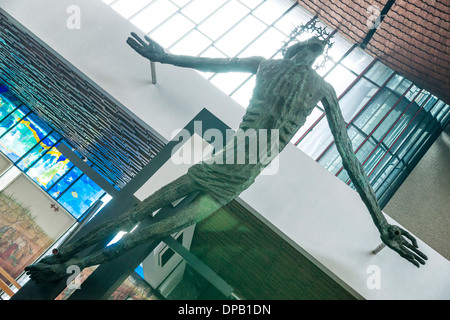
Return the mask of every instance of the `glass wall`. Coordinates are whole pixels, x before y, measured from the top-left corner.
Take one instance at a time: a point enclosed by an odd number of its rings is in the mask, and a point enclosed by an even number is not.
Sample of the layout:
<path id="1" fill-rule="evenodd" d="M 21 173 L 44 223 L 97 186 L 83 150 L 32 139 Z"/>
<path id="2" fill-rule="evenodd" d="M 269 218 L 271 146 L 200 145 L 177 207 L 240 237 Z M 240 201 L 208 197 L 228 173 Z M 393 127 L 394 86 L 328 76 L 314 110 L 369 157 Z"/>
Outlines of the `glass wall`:
<path id="1" fill-rule="evenodd" d="M 450 107 L 437 98 L 367 54 L 356 45 L 351 43 L 335 32 L 333 38 L 334 44 L 329 53 L 332 59 L 316 71 L 336 89 L 339 101 L 357 157 L 363 165 L 383 207 L 448 122 Z M 318 19 L 293 0 L 102 0 L 107 4 L 172 53 L 205 57 L 241 57 L 258 55 L 267 58 L 281 58 L 280 50 L 294 27 Z M 291 141 L 295 145 L 341 179 L 351 185 L 336 148 L 322 107 L 320 102 Z M 242 73 L 227 73 L 223 74 L 201 73 L 204 77 L 243 106 L 247 107 L 254 85 L 254 76 Z M 318 20 L 319 26 L 325 26 Z"/>
<path id="2" fill-rule="evenodd" d="M 339 88 L 342 75 L 346 74 L 345 78 L 351 77 L 351 84 L 346 88 L 338 91 L 340 105 L 357 158 L 362 163 L 382 207 L 386 204 L 395 191 L 401 184 L 433 142 L 446 126 L 450 117 L 449 106 L 427 91 L 417 86 L 378 61 L 366 57 L 362 58 L 358 48 L 351 48 L 346 54 L 347 56 L 335 65 L 325 77 L 335 88 Z M 325 114 L 323 110 L 312 115 L 314 119 L 308 127 L 302 129 L 303 133 L 291 142 L 298 147 L 347 184 L 352 185 L 337 150 L 326 120 Z M 348 62 L 349 57 L 353 56 L 356 49 L 360 58 L 353 63 Z M 355 67 L 357 61 L 360 67 Z"/>
<path id="3" fill-rule="evenodd" d="M 105 195 L 104 191 L 77 168 L 58 150 L 58 145 L 63 141 L 60 135 L 49 127 L 35 114 L 9 93 L 6 87 L 0 86 L 0 151 L 12 161 L 14 165 L 22 171 L 78 220 L 82 219 L 84 215 L 95 202 Z"/>

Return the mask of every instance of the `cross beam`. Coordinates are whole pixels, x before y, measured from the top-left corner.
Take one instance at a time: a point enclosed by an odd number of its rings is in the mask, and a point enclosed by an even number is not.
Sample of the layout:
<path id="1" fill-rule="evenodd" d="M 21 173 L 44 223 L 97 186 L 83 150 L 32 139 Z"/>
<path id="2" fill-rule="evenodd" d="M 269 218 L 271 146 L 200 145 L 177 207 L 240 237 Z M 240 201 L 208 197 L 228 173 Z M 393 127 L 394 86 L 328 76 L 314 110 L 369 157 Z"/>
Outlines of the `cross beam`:
<path id="1" fill-rule="evenodd" d="M 388 1 L 380 13 L 380 25 L 388 13 L 395 2 L 395 0 L 388 0 Z M 370 29 L 363 41 L 361 45 L 361 48 L 364 49 L 366 48 L 370 41 L 373 36 L 377 30 L 378 29 L 378 25 L 376 28 L 375 26 L 371 29 Z"/>

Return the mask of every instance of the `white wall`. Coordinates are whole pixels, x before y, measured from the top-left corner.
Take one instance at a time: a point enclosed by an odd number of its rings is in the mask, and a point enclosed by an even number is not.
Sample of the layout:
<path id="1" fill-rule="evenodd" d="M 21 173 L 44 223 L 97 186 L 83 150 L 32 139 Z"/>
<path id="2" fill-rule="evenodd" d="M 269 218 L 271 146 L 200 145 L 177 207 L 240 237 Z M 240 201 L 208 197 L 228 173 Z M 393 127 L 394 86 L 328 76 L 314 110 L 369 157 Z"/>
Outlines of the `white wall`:
<path id="1" fill-rule="evenodd" d="M 6 157 L 1 153 L 0 154 L 0 175 L 4 173 L 12 164 L 12 162 Z"/>
<path id="2" fill-rule="evenodd" d="M 335 279 L 366 299 L 450 299 L 450 262 L 420 241 L 420 246 L 430 259 L 425 267 L 418 269 L 387 248 L 374 257 L 370 253 L 381 241 L 366 209 L 355 192 L 291 144 L 280 156 L 280 172 L 275 175 L 260 176 L 252 187 L 242 194 L 241 200 L 286 239 L 307 255 Z M 149 62 L 139 58 L 124 42 L 131 30 L 141 34 L 136 28 L 98 0 L 0 0 L 0 6 L 23 24 L 149 125 L 168 140 L 174 130 L 183 127 L 205 106 L 231 127 L 236 128 L 245 110 L 193 71 L 166 66 L 157 65 L 158 85 L 151 86 Z M 66 8 L 72 4 L 80 5 L 82 18 L 81 30 L 70 30 L 66 28 Z M 367 267 L 373 265 L 378 266 L 381 273 L 381 289 L 369 290 L 366 284 L 368 278 Z"/>
<path id="3" fill-rule="evenodd" d="M 375 256 L 369 253 L 382 242 L 365 206 L 356 192 L 294 146 L 290 144 L 280 155 L 280 172 L 275 175 L 260 175 L 252 186 L 241 195 L 241 199 L 260 215 L 276 231 L 299 250 L 310 256 L 312 260 L 331 272 L 333 278 L 337 277 L 363 297 L 367 299 L 450 299 L 450 262 L 424 243 L 419 239 L 419 248 L 430 258 L 425 267 L 417 268 L 387 247 Z M 369 289 L 367 282 L 373 274 L 373 265 L 380 271 L 380 289 Z M 396 223 L 388 217 L 391 223 Z"/>
<path id="4" fill-rule="evenodd" d="M 56 240 L 75 223 L 75 219 L 60 205 L 41 189 L 22 172 L 15 180 L 4 189 L 4 193 L 8 195 L 12 195 L 17 201 L 26 207 L 30 208 L 31 216 L 35 218 L 35 221 L 51 239 Z M 51 206 L 52 204 L 58 207 L 58 211 L 55 211 Z"/>

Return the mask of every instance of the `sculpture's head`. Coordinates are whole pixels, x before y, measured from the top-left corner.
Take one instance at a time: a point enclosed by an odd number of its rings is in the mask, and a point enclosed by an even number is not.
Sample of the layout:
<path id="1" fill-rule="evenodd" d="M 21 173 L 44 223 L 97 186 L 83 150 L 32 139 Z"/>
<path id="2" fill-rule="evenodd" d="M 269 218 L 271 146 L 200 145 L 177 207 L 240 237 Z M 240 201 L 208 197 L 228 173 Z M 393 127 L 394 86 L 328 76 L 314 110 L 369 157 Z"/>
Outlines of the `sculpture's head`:
<path id="1" fill-rule="evenodd" d="M 324 53 L 325 48 L 327 44 L 327 40 L 321 40 L 317 37 L 313 37 L 305 41 L 297 43 L 289 47 L 286 51 L 284 55 L 284 59 L 291 59 L 296 61 L 301 64 L 313 66 L 312 65 L 314 62 L 320 55 Z"/>

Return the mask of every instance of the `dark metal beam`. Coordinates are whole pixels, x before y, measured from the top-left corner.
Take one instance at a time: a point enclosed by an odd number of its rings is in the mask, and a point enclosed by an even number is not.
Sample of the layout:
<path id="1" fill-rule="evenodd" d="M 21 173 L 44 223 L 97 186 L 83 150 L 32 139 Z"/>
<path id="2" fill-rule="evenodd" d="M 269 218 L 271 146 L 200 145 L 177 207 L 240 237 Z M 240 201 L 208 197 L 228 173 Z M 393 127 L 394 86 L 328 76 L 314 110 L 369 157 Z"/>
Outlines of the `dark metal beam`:
<path id="1" fill-rule="evenodd" d="M 154 249 L 162 240 L 159 240 L 141 245 L 112 261 L 103 264 L 98 267 L 81 286 L 81 290 L 76 290 L 69 298 L 69 300 L 104 300 L 108 298 L 138 266 Z M 133 179 L 131 183 L 124 187 L 121 191 L 130 198 L 133 197 L 137 201 L 133 196 L 138 189 L 171 158 L 174 148 L 178 147 L 180 142 L 176 140 L 172 140 L 165 146 L 143 170 Z M 224 133 L 229 127 L 227 126 L 207 110 L 203 109 L 197 116 L 186 125 L 184 129 L 188 131 L 192 136 L 195 132 L 194 122 L 201 121 L 203 132 L 198 132 L 202 137 L 204 131 L 213 128 L 217 129 Z M 173 214 L 177 211 L 188 205 L 199 194 L 195 193 L 188 196 L 175 207 L 166 207 L 161 209 L 155 217 L 144 220 L 134 232 L 136 232 L 148 225 Z"/>
<path id="2" fill-rule="evenodd" d="M 72 149 L 63 142 L 57 147 L 60 152 L 85 174 L 100 187 L 110 195 L 114 197 L 118 195 L 119 191 L 116 189 L 108 182 L 96 171 L 79 157 Z"/>
<path id="3" fill-rule="evenodd" d="M 80 289 L 72 293 L 68 300 L 107 300 L 114 292 L 139 265 L 156 247 L 160 244 L 161 240 L 155 240 L 144 243 L 129 251 L 112 261 L 100 265 L 81 285 Z M 161 209 L 156 216 L 157 220 L 169 216 L 181 208 L 188 205 L 198 194 L 194 194 L 184 199 L 176 208 L 169 207 Z M 155 218 L 150 217 L 141 222 L 139 226 L 134 232 L 139 232 L 139 230 L 155 222 Z"/>
<path id="4" fill-rule="evenodd" d="M 96 270 L 82 285 L 82 289 L 74 292 L 70 298 L 71 300 L 82 299 L 98 300 L 107 298 L 145 258 L 160 241 L 155 241 L 138 247 L 115 260 L 101 265 Z M 102 210 L 100 214 L 98 214 L 77 233 L 68 243 L 75 241 L 101 223 L 114 219 L 133 207 L 139 202 L 133 195 L 160 167 L 170 159 L 173 149 L 179 145 L 179 141 L 172 140 L 154 157 L 150 163 L 133 178 Z M 54 300 L 66 287 L 69 274 L 64 278 L 55 282 L 39 283 L 29 281 L 13 296 L 11 300 Z M 230 128 L 204 108 L 184 129 L 193 134 L 195 129 L 194 122 L 201 121 L 203 131 L 215 128 L 223 132 Z M 153 220 L 158 219 L 189 203 L 192 199 L 188 196 L 176 208 L 163 208 Z M 103 248 L 113 238 L 113 234 L 110 239 L 82 252 L 80 255 L 84 256 Z M 198 134 L 203 135 L 202 131 Z"/>
<path id="5" fill-rule="evenodd" d="M 172 237 L 168 236 L 162 239 L 171 249 L 183 258 L 186 262 L 188 264 L 211 284 L 227 298 L 235 299 L 234 289 L 226 282 L 221 278 L 210 268 L 202 261 Z"/>
<path id="6" fill-rule="evenodd" d="M 380 25 L 388 13 L 391 8 L 395 2 L 395 0 L 388 0 L 388 1 L 380 13 Z M 370 41 L 373 36 L 377 30 L 378 29 L 378 25 L 377 27 L 374 27 L 371 29 L 369 31 L 361 44 L 361 48 L 364 49 L 366 48 Z"/>

